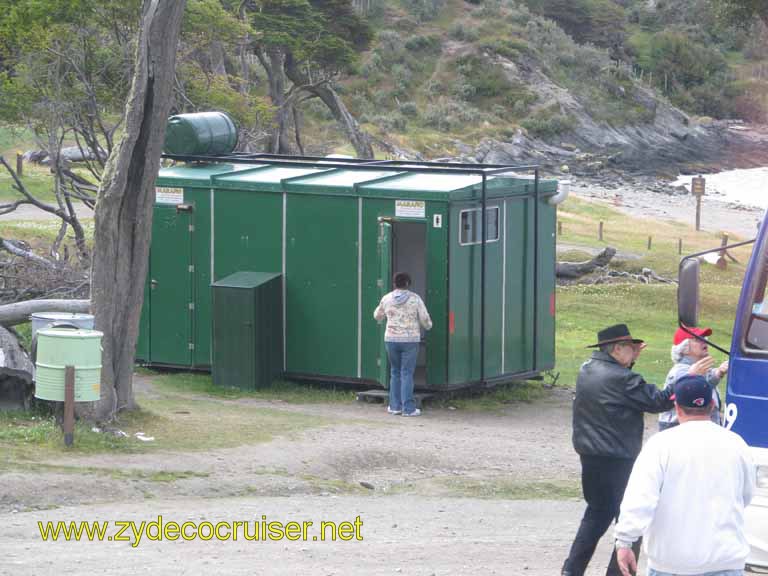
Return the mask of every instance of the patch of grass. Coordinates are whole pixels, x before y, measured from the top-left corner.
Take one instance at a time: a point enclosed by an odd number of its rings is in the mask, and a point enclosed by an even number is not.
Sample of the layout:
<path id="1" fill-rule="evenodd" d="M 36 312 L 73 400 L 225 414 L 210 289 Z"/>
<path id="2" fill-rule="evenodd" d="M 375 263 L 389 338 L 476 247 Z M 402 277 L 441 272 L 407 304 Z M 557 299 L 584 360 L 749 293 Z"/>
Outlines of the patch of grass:
<path id="1" fill-rule="evenodd" d="M 488 390 L 470 390 L 458 392 L 451 396 L 440 398 L 436 404 L 442 407 L 452 406 L 465 411 L 494 411 L 501 410 L 510 404 L 525 402 L 532 402 L 546 395 L 546 391 L 541 381 L 519 381 L 500 385 Z"/>
<path id="2" fill-rule="evenodd" d="M 32 337 L 32 327 L 31 322 L 27 322 L 13 327 L 19 338 L 20 343 L 27 351 L 31 351 Z"/>
<path id="3" fill-rule="evenodd" d="M 30 194 L 41 201 L 49 203 L 55 199 L 53 191 L 53 177 L 47 167 L 26 163 L 21 181 Z M 6 201 L 10 200 L 13 201 L 24 197 L 14 187 L 14 181 L 5 168 L 0 166 L 0 200 Z M 15 155 L 14 160 L 10 163 L 15 169 Z"/>
<path id="4" fill-rule="evenodd" d="M 192 391 L 188 394 L 182 394 L 178 381 L 176 386 L 161 384 L 149 393 L 136 394 L 142 408 L 122 415 L 109 427 L 124 432 L 127 436 L 92 431 L 92 425 L 79 421 L 76 425 L 74 446 L 66 449 L 63 444 L 63 435 L 52 416 L 17 412 L 0 412 L 0 468 L 60 457 L 62 465 L 67 465 L 67 456 L 112 452 L 135 453 L 162 451 L 188 451 L 205 450 L 266 442 L 277 436 L 290 436 L 312 427 L 319 427 L 333 423 L 329 419 L 232 402 L 224 397 L 203 396 Z M 171 481 L 177 477 L 163 473 L 151 473 L 145 478 L 152 481 Z M 154 438 L 153 442 L 142 442 L 133 435 L 139 431 Z M 196 375 L 184 375 L 194 380 Z"/>
<path id="5" fill-rule="evenodd" d="M 152 376 L 154 386 L 161 391 L 200 394 L 218 398 L 234 399 L 245 398 L 264 400 L 277 400 L 289 403 L 311 404 L 316 403 L 343 403 L 353 401 L 356 395 L 351 390 L 330 385 L 319 385 L 277 380 L 270 387 L 258 390 L 242 390 L 238 388 L 217 386 L 212 381 L 211 374 L 195 374 L 182 372 L 162 373 L 141 368 L 141 374 Z"/>
<path id="6" fill-rule="evenodd" d="M 35 146 L 34 136 L 29 129 L 5 125 L 0 125 L 0 155 L 4 156 L 7 160 L 15 162 L 16 152 L 23 152 Z"/>
<path id="7" fill-rule="evenodd" d="M 139 480 L 162 483 L 169 483 L 190 478 L 206 478 L 211 475 L 206 472 L 201 472 L 189 470 L 149 470 L 129 468 L 116 468 L 93 466 L 87 466 L 56 464 L 33 462 L 16 461 L 6 463 L 5 469 L 17 471 L 49 473 L 107 476 L 116 480 Z"/>
<path id="8" fill-rule="evenodd" d="M 558 209 L 557 219 L 562 223 L 563 234 L 557 238 L 559 242 L 600 249 L 611 246 L 621 251 L 637 254 L 641 259 L 625 262 L 626 270 L 639 272 L 643 267 L 649 267 L 662 276 L 676 278 L 679 260 L 678 241 L 682 239 L 683 255 L 719 246 L 721 238 L 716 233 L 695 230 L 690 227 L 675 221 L 639 219 L 622 213 L 605 203 L 585 200 L 571 196 Z M 741 264 L 730 264 L 726 272 L 707 265 L 702 268 L 702 278 L 704 282 L 735 285 L 741 285 L 745 265 L 751 252 L 751 245 L 732 251 Z M 598 238 L 599 221 L 604 222 L 602 242 Z M 652 236 L 652 250 L 647 250 L 648 236 Z M 737 237 L 731 236 L 732 243 L 738 241 Z"/>
<path id="9" fill-rule="evenodd" d="M 676 329 L 676 287 L 664 285 L 617 284 L 613 285 L 580 285 L 557 288 L 556 343 L 557 370 L 562 374 L 559 381 L 562 385 L 574 386 L 580 365 L 589 357 L 592 351 L 585 347 L 595 342 L 597 331 L 612 323 L 626 322 L 634 335 L 645 340 L 648 345 L 634 368 L 650 382 L 662 385 L 667 372 L 671 366 L 670 349 L 673 334 Z M 733 322 L 733 316 L 740 289 L 736 286 L 718 286 L 703 284 L 702 288 L 704 323 L 714 329 L 712 340 L 726 347 L 730 341 Z M 711 353 L 719 364 L 725 357 L 712 348 Z"/>
<path id="10" fill-rule="evenodd" d="M 517 482 L 505 479 L 479 480 L 450 477 L 438 479 L 440 484 L 448 489 L 456 496 L 489 499 L 524 500 L 536 500 L 543 499 L 560 500 L 581 498 L 581 487 L 577 481 L 569 482 Z"/>
<path id="11" fill-rule="evenodd" d="M 18 220 L 8 221 L 4 220 L 2 225 L 4 237 L 25 242 L 36 250 L 48 251 L 57 236 L 61 222 L 56 218 L 44 220 Z M 87 243 L 91 248 L 94 230 L 94 220 L 90 218 L 80 220 L 84 230 Z M 75 236 L 69 228 L 65 241 L 73 245 Z"/>
<path id="12" fill-rule="evenodd" d="M 16 460 L 29 461 L 44 455 L 52 455 L 57 453 L 80 454 L 107 452 L 140 452 L 142 447 L 137 439 L 119 438 L 113 435 L 93 432 L 92 426 L 81 421 L 76 422 L 74 434 L 75 442 L 71 448 L 66 448 L 63 443 L 63 434 L 53 416 L 39 413 L 17 412 L 0 412 L 0 448 L 4 452 L 0 465 L 7 465 Z"/>
<path id="13" fill-rule="evenodd" d="M 326 492 L 330 492 L 336 494 L 364 494 L 369 493 L 367 489 L 363 488 L 360 484 L 349 482 L 342 480 L 336 480 L 317 477 L 318 476 L 304 474 L 300 476 L 302 480 L 307 482 L 317 489 Z"/>
<path id="14" fill-rule="evenodd" d="M 561 375 L 559 384 L 573 386 L 580 366 L 592 352 L 584 347 L 594 342 L 597 331 L 613 323 L 626 322 L 635 336 L 645 339 L 649 347 L 641 355 L 635 369 L 650 382 L 661 385 L 671 365 L 670 352 L 672 336 L 677 327 L 676 285 L 623 283 L 613 284 L 561 286 L 557 288 L 556 343 L 557 370 Z M 612 266 L 638 274 L 644 266 L 663 276 L 676 279 L 679 259 L 677 239 L 682 239 L 684 255 L 720 245 L 719 236 L 709 232 L 697 232 L 688 226 L 675 222 L 632 218 L 607 205 L 571 197 L 558 210 L 558 219 L 563 222 L 563 235 L 557 238 L 562 241 L 597 248 L 610 245 L 622 251 L 638 254 L 640 258 L 636 260 L 615 261 Z M 744 266 L 751 252 L 751 245 L 732 251 L 741 264 L 730 263 L 725 271 L 707 264 L 701 267 L 702 324 L 714 328 L 713 341 L 727 348 L 731 337 L 734 315 L 743 280 Z M 604 241 L 597 240 L 598 223 L 604 220 Z M 712 348 L 710 352 L 718 364 L 726 357 Z M 647 251 L 647 237 L 653 235 L 653 250 Z M 584 259 L 580 257 L 569 258 L 572 262 Z M 558 259 L 567 260 L 562 253 Z"/>

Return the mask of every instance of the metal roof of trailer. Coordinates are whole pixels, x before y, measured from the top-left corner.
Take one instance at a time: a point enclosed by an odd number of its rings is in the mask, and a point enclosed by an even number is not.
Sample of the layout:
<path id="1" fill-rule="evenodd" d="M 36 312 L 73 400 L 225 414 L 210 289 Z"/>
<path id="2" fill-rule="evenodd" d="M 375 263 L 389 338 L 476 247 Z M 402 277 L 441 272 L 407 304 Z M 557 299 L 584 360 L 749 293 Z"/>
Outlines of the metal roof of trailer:
<path id="1" fill-rule="evenodd" d="M 274 191 L 279 192 L 283 190 L 282 181 L 292 178 L 325 172 L 330 169 L 308 166 L 271 166 L 267 165 L 231 174 L 224 174 L 212 177 L 216 187 L 221 188 L 245 190 Z M 247 168 L 253 168 L 252 164 Z"/>
<path id="2" fill-rule="evenodd" d="M 231 173 L 252 169 L 254 165 L 225 163 L 186 164 L 167 167 L 162 167 L 159 172 L 156 182 L 156 186 L 195 187 L 201 187 L 206 188 L 210 187 L 211 177 L 218 174 Z"/>
<path id="3" fill-rule="evenodd" d="M 163 168 L 158 178 L 158 186 L 191 186 L 275 192 L 285 191 L 324 195 L 344 195 L 385 198 L 413 198 L 438 201 L 456 201 L 475 200 L 481 195 L 482 173 L 486 173 L 486 194 L 489 199 L 533 193 L 534 176 L 512 172 L 513 167 L 487 167 L 476 165 L 464 169 L 457 165 L 432 163 L 420 164 L 389 161 L 377 162 L 368 165 L 339 163 L 328 165 L 326 160 L 308 159 L 289 161 L 279 159 L 257 157 L 243 162 L 228 158 L 220 163 L 200 163 L 192 165 Z M 539 180 L 539 194 L 546 197 L 557 192 L 556 180 Z"/>
<path id="4" fill-rule="evenodd" d="M 406 196 L 446 201 L 476 199 L 481 191 L 482 177 L 476 174 L 456 174 L 411 172 L 359 186 L 359 195 L 368 196 L 401 197 Z M 486 179 L 486 191 L 489 198 L 511 196 L 530 192 L 534 181 L 525 178 L 488 175 Z M 539 189 L 543 196 L 550 195 L 556 191 L 556 182 L 552 180 L 540 180 Z"/>
<path id="5" fill-rule="evenodd" d="M 321 194 L 351 194 L 357 186 L 394 176 L 401 175 L 402 171 L 392 170 L 385 170 L 372 168 L 351 170 L 343 169 L 336 169 L 326 172 L 293 178 L 283 181 L 284 189 L 290 192 L 301 192 Z"/>

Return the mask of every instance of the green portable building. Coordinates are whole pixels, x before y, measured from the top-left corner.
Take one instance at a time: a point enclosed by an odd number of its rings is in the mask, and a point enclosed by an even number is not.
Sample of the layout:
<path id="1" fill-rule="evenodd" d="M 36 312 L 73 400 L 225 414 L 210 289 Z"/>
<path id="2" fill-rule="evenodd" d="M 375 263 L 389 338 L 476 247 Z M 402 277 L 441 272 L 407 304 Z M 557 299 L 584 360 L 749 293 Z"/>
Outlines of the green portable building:
<path id="1" fill-rule="evenodd" d="M 367 164 L 316 159 L 293 160 L 256 154 L 236 170 L 217 170 L 221 163 L 177 167 L 172 170 L 194 172 L 200 179 L 184 176 L 207 190 L 201 211 L 194 205 L 195 220 L 191 253 L 190 284 L 197 289 L 189 303 L 193 327 L 184 362 L 155 361 L 152 337 L 142 359 L 151 364 L 203 367 L 210 365 L 210 295 L 201 293 L 213 282 L 241 270 L 282 275 L 282 372 L 289 378 L 387 385 L 388 373 L 382 327 L 371 316 L 382 295 L 390 290 L 394 271 L 408 271 L 413 278 L 412 289 L 423 297 L 435 324 L 422 343 L 416 373 L 416 388 L 437 390 L 526 377 L 554 367 L 555 205 L 558 182 L 512 174 L 511 168 L 383 162 Z M 150 334 L 157 315 L 144 313 L 141 334 Z M 181 185 L 162 168 L 157 186 Z M 151 261 L 170 257 L 155 257 L 157 238 L 153 236 Z M 154 274 L 148 281 L 151 312 Z M 205 277 L 200 279 L 202 262 L 208 263 Z M 177 291 L 177 300 L 186 294 L 186 287 Z M 484 204 L 486 218 L 480 216 Z"/>

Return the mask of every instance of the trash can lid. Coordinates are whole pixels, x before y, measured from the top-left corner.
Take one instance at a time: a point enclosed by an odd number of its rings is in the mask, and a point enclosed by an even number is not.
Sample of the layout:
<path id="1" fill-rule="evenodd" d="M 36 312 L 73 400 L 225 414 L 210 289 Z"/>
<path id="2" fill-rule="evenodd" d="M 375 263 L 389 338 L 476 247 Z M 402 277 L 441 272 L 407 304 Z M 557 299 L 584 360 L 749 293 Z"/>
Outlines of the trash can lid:
<path id="1" fill-rule="evenodd" d="M 58 321 L 59 320 L 88 319 L 94 318 L 93 314 L 81 313 L 55 312 L 38 312 L 30 315 L 30 318 L 39 319 Z"/>
<path id="2" fill-rule="evenodd" d="M 47 336 L 58 338 L 99 338 L 103 337 L 103 333 L 101 331 L 85 329 L 51 328 L 47 328 L 38 331 L 37 334 Z"/>

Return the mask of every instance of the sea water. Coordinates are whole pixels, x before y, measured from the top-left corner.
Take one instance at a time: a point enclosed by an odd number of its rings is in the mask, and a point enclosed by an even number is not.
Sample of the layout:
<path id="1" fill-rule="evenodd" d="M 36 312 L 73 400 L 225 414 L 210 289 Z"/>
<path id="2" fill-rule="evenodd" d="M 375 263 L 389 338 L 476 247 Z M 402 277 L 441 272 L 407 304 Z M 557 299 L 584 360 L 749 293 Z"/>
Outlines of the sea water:
<path id="1" fill-rule="evenodd" d="M 705 194 L 711 200 L 734 203 L 766 209 L 768 205 L 768 167 L 750 169 L 741 169 L 726 171 L 714 174 L 703 175 L 706 181 L 705 188 Z M 673 184 L 677 186 L 683 185 L 690 191 L 692 177 L 698 175 L 682 175 Z"/>

